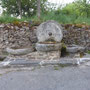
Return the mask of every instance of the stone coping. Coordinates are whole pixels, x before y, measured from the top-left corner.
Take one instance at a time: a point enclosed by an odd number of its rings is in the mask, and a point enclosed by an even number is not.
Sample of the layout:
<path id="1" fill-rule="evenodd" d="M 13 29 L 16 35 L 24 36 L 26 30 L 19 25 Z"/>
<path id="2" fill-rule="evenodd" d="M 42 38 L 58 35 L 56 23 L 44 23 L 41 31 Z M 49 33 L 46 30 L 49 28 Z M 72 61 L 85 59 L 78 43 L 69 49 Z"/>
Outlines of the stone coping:
<path id="1" fill-rule="evenodd" d="M 17 59 L 19 60 L 15 59 L 17 60 L 11 60 L 0 62 L 0 68 L 5 67 L 18 66 L 27 66 L 25 67 L 29 66 L 33 66 L 40 65 L 40 66 L 47 65 L 57 65 L 61 64 L 68 65 L 79 65 L 86 62 L 90 61 L 90 58 L 62 58 L 58 60 L 41 60 L 43 61 L 39 60 L 34 61 L 32 60 L 31 60 Z"/>

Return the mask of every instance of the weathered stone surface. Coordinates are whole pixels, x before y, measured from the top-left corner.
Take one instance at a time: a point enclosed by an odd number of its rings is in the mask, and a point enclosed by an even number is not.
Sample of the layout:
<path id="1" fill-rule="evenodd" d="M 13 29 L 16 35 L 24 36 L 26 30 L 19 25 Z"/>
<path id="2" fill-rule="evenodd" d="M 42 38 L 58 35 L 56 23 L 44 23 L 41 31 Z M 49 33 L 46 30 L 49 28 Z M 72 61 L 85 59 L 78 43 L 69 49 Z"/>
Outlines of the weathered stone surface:
<path id="1" fill-rule="evenodd" d="M 29 38 L 32 43 L 36 43 L 37 41 L 36 33 L 36 29 L 32 30 L 30 30 L 30 38 Z"/>
<path id="2" fill-rule="evenodd" d="M 77 45 L 69 45 L 71 46 L 67 46 L 66 51 L 67 49 L 67 52 L 71 53 L 84 52 L 85 50 L 85 48 Z"/>
<path id="3" fill-rule="evenodd" d="M 46 44 L 36 43 L 36 50 L 39 51 L 47 52 L 52 51 L 57 51 L 61 49 L 62 45 L 61 43 L 51 44 Z"/>
<path id="4" fill-rule="evenodd" d="M 4 55 L 0 55 L 0 61 L 3 61 L 7 56 Z"/>
<path id="5" fill-rule="evenodd" d="M 14 55 L 23 55 L 33 52 L 35 50 L 32 48 L 30 48 L 18 49 L 6 48 L 6 50 L 9 54 Z"/>
<path id="6" fill-rule="evenodd" d="M 4 24 L 2 24 L 1 23 L 0 28 L 3 28 L 4 26 Z"/>
<path id="7" fill-rule="evenodd" d="M 65 29 L 67 30 L 63 30 L 63 42 L 68 45 L 70 45 L 74 44 L 82 46 L 86 48 L 86 50 L 90 50 L 90 28 L 87 29 L 87 26 L 86 29 L 76 27 L 72 26 L 68 26 L 68 28 L 66 27 Z M 89 27 L 90 27 L 90 26 L 89 25 Z"/>
<path id="8" fill-rule="evenodd" d="M 0 49 L 2 52 L 5 48 L 9 47 L 13 48 L 11 47 L 23 48 L 32 47 L 32 42 L 30 41 L 30 37 L 31 33 L 29 28 L 30 27 L 22 24 L 18 25 L 17 23 L 17 25 L 11 24 L 1 24 L 0 27 Z M 33 41 L 33 38 L 32 39 Z"/>
<path id="9" fill-rule="evenodd" d="M 38 40 L 38 42 L 42 42 L 49 41 L 61 42 L 62 38 L 63 38 L 62 29 L 61 25 L 56 22 L 52 20 L 53 21 L 48 21 L 41 24 L 37 29 L 37 33 L 36 33 Z"/>
<path id="10" fill-rule="evenodd" d="M 48 60 L 59 60 L 61 55 L 61 52 L 59 51 L 52 51 L 50 52 L 34 52 L 24 55 L 19 56 L 15 55 L 17 56 L 13 55 L 9 55 L 6 59 L 5 61 L 9 60 L 13 61 L 11 60 L 21 60 L 19 59 L 26 60 L 41 60 L 39 61 Z"/>
<path id="11" fill-rule="evenodd" d="M 23 23 L 19 25 L 11 24 L 0 24 L 0 53 L 7 47 L 16 47 L 21 48 L 21 47 L 25 48 L 23 47 L 27 48 L 25 47 L 30 46 L 32 47 L 32 43 L 36 43 L 37 41 L 36 33 L 37 29 L 35 29 L 39 26 L 35 26 L 31 28 L 25 23 L 24 25 Z M 71 26 L 64 25 L 66 26 L 63 25 L 63 28 L 64 26 L 66 30 L 63 30 L 63 42 L 68 45 L 75 44 L 85 47 L 87 50 L 90 50 L 90 25 L 88 29 L 87 27 L 85 28 L 79 28 L 73 25 Z"/>

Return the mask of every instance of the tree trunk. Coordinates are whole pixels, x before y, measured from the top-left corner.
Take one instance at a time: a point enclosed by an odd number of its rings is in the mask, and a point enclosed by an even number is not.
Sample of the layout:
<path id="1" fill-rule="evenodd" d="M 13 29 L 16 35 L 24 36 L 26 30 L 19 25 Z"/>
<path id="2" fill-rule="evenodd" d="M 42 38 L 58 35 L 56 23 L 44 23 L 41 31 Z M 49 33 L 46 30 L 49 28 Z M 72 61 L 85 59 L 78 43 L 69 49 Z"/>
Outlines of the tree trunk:
<path id="1" fill-rule="evenodd" d="M 37 0 L 37 15 L 40 20 L 41 12 L 40 0 Z"/>
<path id="2" fill-rule="evenodd" d="M 21 4 L 21 0 L 17 0 L 18 10 L 19 10 L 20 18 L 22 18 L 22 11 Z"/>

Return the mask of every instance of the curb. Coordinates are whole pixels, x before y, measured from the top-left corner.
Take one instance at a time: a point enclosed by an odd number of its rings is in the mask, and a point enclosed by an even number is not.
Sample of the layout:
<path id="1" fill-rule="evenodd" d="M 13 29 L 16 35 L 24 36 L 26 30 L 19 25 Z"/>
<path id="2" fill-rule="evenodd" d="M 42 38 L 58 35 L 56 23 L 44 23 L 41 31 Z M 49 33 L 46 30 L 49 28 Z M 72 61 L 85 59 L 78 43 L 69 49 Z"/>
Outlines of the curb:
<path id="1" fill-rule="evenodd" d="M 86 62 L 90 61 L 90 58 L 76 58 L 70 59 L 72 58 L 65 59 L 67 58 L 63 59 L 65 58 L 58 60 L 56 60 L 52 61 L 54 60 L 50 61 L 42 61 L 38 64 L 43 65 L 49 65 L 49 64 L 53 65 L 57 64 L 61 64 L 74 65 L 79 65 Z"/>
<path id="2" fill-rule="evenodd" d="M 68 65 L 80 65 L 86 62 L 90 61 L 90 58 L 66 58 L 68 59 L 64 58 L 59 59 L 61 60 L 52 60 L 48 61 L 50 60 L 46 60 L 38 61 L 40 60 L 35 61 L 31 60 L 21 60 L 23 59 L 19 60 L 16 60 L 4 61 L 0 63 L 0 68 L 9 67 L 23 67 L 36 66 L 41 65 L 39 66 L 50 65 L 57 65 L 61 64 Z"/>

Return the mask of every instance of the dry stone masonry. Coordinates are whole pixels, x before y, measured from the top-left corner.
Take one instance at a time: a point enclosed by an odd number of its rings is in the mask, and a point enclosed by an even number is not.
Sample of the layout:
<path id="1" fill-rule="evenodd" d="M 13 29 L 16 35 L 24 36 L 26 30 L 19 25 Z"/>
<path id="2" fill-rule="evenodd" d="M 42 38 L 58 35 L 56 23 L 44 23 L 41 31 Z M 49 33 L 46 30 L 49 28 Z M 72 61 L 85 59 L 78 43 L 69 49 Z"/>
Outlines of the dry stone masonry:
<path id="1" fill-rule="evenodd" d="M 39 27 L 37 26 L 30 27 L 29 23 L 25 22 L 17 24 L 9 24 L 11 23 L 5 24 L 0 24 L 0 54 L 6 50 L 7 47 L 12 48 L 17 49 L 15 48 L 22 49 L 23 47 L 23 51 L 27 51 L 28 50 L 24 48 L 34 48 L 29 52 L 33 52 L 26 55 L 18 56 L 14 56 L 13 54 L 13 57 L 33 59 L 35 60 L 38 59 L 45 59 L 45 58 L 50 60 L 51 57 L 53 58 L 51 60 L 59 58 L 60 53 L 58 50 L 60 47 L 61 49 L 61 43 L 60 43 L 61 41 L 67 45 L 71 45 L 74 44 L 85 47 L 88 50 L 90 50 L 90 26 L 88 26 L 88 27 L 84 25 L 84 27 L 79 27 L 75 25 L 63 25 L 64 30 L 63 31 L 63 41 L 62 38 L 62 28 L 57 22 L 53 21 L 50 21 L 42 23 Z M 10 49 L 12 51 L 19 52 L 18 50 L 14 50 Z M 35 45 L 36 43 L 36 47 L 33 47 Z M 35 48 L 36 48 L 37 51 L 35 51 Z M 49 50 L 50 52 L 50 53 L 48 52 Z M 49 56 L 50 56 L 50 57 L 46 57 Z M 57 57 L 58 55 L 59 57 Z M 60 33 L 57 33 L 58 32 Z M 41 37 L 43 38 L 40 38 Z"/>
<path id="2" fill-rule="evenodd" d="M 31 45 L 31 43 L 29 39 L 30 37 L 30 32 L 29 27 L 22 26 L 22 27 L 15 26 L 10 24 L 11 25 L 7 24 L 6 25 L 4 24 L 2 25 L 0 25 L 0 43 L 1 47 L 0 48 L 13 47 L 21 47 Z"/>
<path id="3" fill-rule="evenodd" d="M 82 46 L 86 48 L 86 50 L 90 50 L 90 26 L 88 26 L 88 28 L 84 26 L 84 28 L 82 27 L 78 27 L 69 25 L 67 29 L 65 26 L 65 29 L 63 31 L 64 37 L 63 38 L 63 42 L 68 45 L 72 45 L 73 44 Z"/>
<path id="4" fill-rule="evenodd" d="M 24 50 L 26 49 L 15 49 L 17 50 L 9 48 L 6 49 L 9 54 L 12 54 L 7 58 L 12 58 L 12 60 L 15 58 L 21 59 L 19 58 L 25 59 L 23 58 L 30 60 L 58 60 L 60 59 L 61 49 L 62 46 L 61 41 L 63 37 L 62 31 L 62 27 L 57 22 L 53 21 L 48 21 L 43 23 L 37 28 L 36 36 L 38 40 L 37 41 L 39 42 L 37 42 L 35 47 L 37 51 L 34 52 L 33 50 L 31 53 L 29 49 L 29 54 L 28 52 L 26 55 L 22 55 L 23 53 L 27 53 L 26 52 L 28 49 Z"/>

